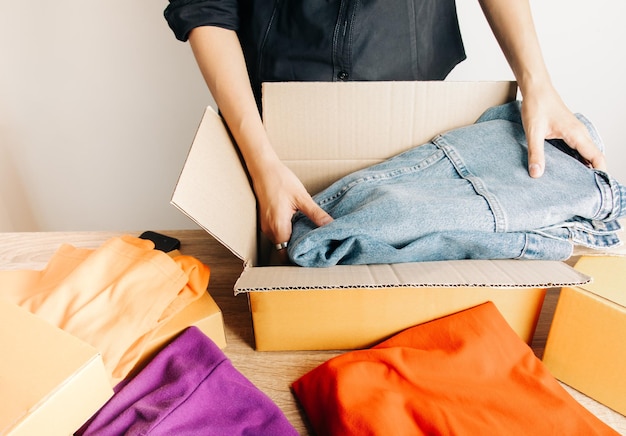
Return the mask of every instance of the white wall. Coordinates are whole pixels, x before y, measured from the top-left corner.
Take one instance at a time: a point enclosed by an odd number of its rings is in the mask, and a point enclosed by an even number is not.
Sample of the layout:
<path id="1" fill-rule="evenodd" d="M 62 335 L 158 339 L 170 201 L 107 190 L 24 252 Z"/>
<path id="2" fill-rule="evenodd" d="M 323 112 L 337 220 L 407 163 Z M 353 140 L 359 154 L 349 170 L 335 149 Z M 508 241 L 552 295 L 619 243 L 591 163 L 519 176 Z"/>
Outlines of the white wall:
<path id="1" fill-rule="evenodd" d="M 111 0 L 105 1 L 66 0 L 4 1 L 0 20 L 0 231 L 99 230 L 130 230 L 194 228 L 194 224 L 168 204 L 171 193 L 205 105 L 213 104 L 187 45 L 176 41 L 162 16 L 167 0 Z M 572 110 L 582 112 L 595 122 L 608 146 L 609 170 L 626 182 L 626 151 L 621 145 L 622 106 L 626 98 L 623 45 L 626 40 L 626 28 L 621 21 L 626 14 L 626 4 L 620 1 L 538 0 L 531 2 L 544 53 L 555 84 Z M 450 80 L 490 80 L 513 78 L 475 0 L 456 0 L 469 59 L 452 72 Z"/>
<path id="2" fill-rule="evenodd" d="M 194 224 L 169 204 L 171 193 L 205 106 L 211 103 L 211 98 L 195 65 L 189 46 L 175 40 L 163 17 L 166 0 L 118 0 L 96 1 L 73 0 L 4 1 L 0 19 L 0 195 L 10 215 L 11 230 L 83 230 L 106 229 L 127 230 L 191 228 Z"/>

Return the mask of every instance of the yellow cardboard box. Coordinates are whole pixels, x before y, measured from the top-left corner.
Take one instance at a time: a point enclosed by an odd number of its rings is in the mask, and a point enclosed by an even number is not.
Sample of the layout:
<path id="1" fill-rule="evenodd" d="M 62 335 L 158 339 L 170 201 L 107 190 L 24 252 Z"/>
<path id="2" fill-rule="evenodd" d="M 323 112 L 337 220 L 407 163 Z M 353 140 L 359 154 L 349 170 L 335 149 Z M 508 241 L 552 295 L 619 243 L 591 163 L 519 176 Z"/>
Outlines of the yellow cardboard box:
<path id="1" fill-rule="evenodd" d="M 593 282 L 575 287 L 565 287 L 561 291 L 544 352 L 543 362 L 557 379 L 602 403 L 622 414 L 626 415 L 626 257 L 583 256 L 575 265 L 576 269 L 593 277 Z"/>
<path id="2" fill-rule="evenodd" d="M 270 246 L 257 229 L 256 200 L 240 156 L 222 119 L 209 107 L 201 122 L 172 197 L 172 203 L 243 260 L 243 272 L 235 286 L 235 294 L 248 294 L 257 350 L 349 349 L 367 347 L 405 328 L 488 301 L 493 301 L 520 337 L 530 343 L 541 308 L 546 287 L 583 283 L 589 279 L 561 262 L 509 261 L 469 261 L 413 263 L 397 265 L 366 265 L 313 268 L 272 265 Z M 429 141 L 438 133 L 473 123 L 488 108 L 515 99 L 517 88 L 515 82 L 397 82 L 293 83 L 264 83 L 263 88 L 263 120 L 270 139 L 279 156 L 302 181 L 309 192 L 316 193 L 344 175 L 380 162 L 412 147 Z"/>
<path id="3" fill-rule="evenodd" d="M 0 354 L 0 434 L 13 436 L 52 435 L 70 435 L 94 414 L 113 394 L 100 354 L 94 348 L 18 306 L 0 299 Z"/>

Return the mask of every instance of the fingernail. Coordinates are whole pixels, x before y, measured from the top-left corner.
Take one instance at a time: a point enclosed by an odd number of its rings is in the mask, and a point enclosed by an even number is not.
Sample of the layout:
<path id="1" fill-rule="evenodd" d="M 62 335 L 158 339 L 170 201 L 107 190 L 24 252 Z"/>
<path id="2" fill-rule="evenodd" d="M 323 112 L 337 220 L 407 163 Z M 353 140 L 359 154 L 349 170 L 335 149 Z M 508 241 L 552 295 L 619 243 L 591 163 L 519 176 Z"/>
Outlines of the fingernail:
<path id="1" fill-rule="evenodd" d="M 536 178 L 541 176 L 543 172 L 541 165 L 534 163 L 530 165 L 529 169 L 529 173 L 531 177 Z"/>

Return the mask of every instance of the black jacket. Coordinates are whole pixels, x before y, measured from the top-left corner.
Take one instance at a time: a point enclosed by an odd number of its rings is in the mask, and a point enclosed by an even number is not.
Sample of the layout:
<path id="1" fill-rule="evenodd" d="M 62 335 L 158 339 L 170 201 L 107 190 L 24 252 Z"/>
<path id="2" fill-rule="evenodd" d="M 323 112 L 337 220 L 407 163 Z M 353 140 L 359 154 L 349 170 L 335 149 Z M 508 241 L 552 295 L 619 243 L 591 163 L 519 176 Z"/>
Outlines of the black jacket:
<path id="1" fill-rule="evenodd" d="M 237 31 L 243 50 L 256 99 L 260 102 L 260 84 L 265 81 L 407 80 L 442 80 L 461 61 L 466 58 L 458 24 L 454 0 L 171 0 L 164 14 L 177 39 L 185 41 L 192 29 L 199 26 L 212 25 Z"/>

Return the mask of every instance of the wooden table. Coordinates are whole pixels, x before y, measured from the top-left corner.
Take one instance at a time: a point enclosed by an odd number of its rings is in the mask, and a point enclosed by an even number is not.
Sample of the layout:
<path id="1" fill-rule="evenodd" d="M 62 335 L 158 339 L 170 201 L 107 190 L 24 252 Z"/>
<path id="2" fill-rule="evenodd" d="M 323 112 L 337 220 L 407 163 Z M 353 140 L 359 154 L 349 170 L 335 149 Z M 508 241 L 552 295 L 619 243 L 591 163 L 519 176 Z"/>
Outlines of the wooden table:
<path id="1" fill-rule="evenodd" d="M 159 232 L 181 239 L 181 252 L 196 257 L 211 268 L 209 291 L 223 313 L 227 343 L 225 353 L 240 372 L 265 393 L 279 406 L 296 429 L 304 436 L 311 433 L 305 414 L 298 405 L 290 389 L 290 384 L 303 374 L 342 352 L 337 351 L 255 352 L 252 324 L 246 297 L 242 295 L 234 297 L 233 286 L 242 269 L 242 262 L 202 230 L 163 231 Z M 133 232 L 68 232 L 0 233 L 0 269 L 43 269 L 58 247 L 65 242 L 77 247 L 96 248 L 108 239 L 123 234 L 139 235 L 141 231 Z M 547 294 L 532 345 L 534 352 L 541 358 L 558 296 L 558 289 L 550 289 Z M 620 432 L 626 435 L 626 417 L 619 414 L 570 388 L 565 387 L 575 398 L 605 422 Z"/>

